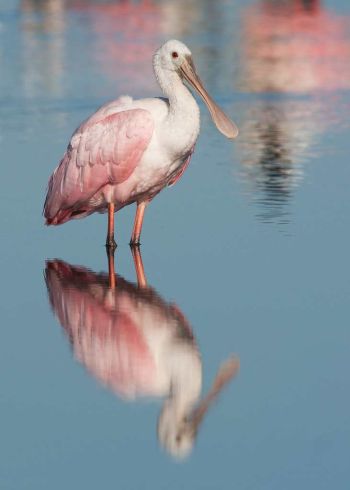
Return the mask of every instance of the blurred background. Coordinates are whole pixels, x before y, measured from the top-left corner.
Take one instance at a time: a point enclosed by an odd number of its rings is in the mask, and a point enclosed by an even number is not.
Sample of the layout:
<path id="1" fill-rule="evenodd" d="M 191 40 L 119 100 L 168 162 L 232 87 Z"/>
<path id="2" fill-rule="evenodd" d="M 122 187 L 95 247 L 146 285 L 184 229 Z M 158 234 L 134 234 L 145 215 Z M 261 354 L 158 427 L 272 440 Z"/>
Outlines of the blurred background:
<path id="1" fill-rule="evenodd" d="M 110 0 L 0 0 L 0 91 L 1 259 L 0 398 L 3 427 L 0 445 L 0 487 L 8 490 L 119 485 L 123 488 L 240 488 L 245 489 L 348 488 L 350 438 L 349 407 L 349 220 L 350 4 L 344 0 L 157 0 L 124 1 Z M 48 299 L 43 273 L 47 258 L 63 259 L 74 276 L 74 264 L 91 269 L 93 290 L 100 284 L 93 274 L 108 269 L 103 248 L 106 221 L 99 215 L 52 229 L 44 228 L 41 210 L 48 177 L 61 158 L 73 129 L 100 105 L 125 93 L 137 97 L 161 95 L 152 72 L 152 54 L 164 41 L 174 37 L 190 46 L 198 72 L 211 94 L 240 127 L 240 137 L 232 143 L 223 139 L 213 126 L 202 102 L 202 130 L 190 167 L 177 185 L 156 198 L 146 218 L 142 250 L 147 278 L 159 297 L 158 308 L 176 304 L 175 323 L 192 331 L 188 345 L 200 354 L 204 393 L 208 391 L 221 363 L 233 353 L 240 359 L 240 372 L 223 392 L 203 423 L 190 456 L 179 464 L 157 438 L 157 423 L 163 400 L 125 402 L 91 366 L 95 358 L 77 356 L 78 335 Z M 131 231 L 133 208 L 118 213 L 116 270 L 126 281 L 136 281 L 127 242 Z M 98 314 L 91 319 L 91 329 L 102 327 Z M 97 360 L 107 355 L 101 348 Z"/>

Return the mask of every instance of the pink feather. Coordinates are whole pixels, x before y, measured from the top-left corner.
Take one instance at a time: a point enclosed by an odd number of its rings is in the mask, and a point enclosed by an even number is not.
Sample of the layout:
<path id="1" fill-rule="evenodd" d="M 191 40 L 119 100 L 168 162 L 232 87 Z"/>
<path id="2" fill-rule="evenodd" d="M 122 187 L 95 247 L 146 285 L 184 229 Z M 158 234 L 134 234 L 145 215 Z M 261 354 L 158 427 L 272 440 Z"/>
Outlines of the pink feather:
<path id="1" fill-rule="evenodd" d="M 44 206 L 44 215 L 46 219 L 46 224 L 61 224 L 73 218 L 86 216 L 97 210 L 88 201 L 107 184 L 119 184 L 125 181 L 132 175 L 149 143 L 153 134 L 154 124 L 150 113 L 142 109 L 120 111 L 123 105 L 120 101 L 115 101 L 102 107 L 88 119 L 76 130 L 60 163 L 49 180 L 48 190 Z"/>

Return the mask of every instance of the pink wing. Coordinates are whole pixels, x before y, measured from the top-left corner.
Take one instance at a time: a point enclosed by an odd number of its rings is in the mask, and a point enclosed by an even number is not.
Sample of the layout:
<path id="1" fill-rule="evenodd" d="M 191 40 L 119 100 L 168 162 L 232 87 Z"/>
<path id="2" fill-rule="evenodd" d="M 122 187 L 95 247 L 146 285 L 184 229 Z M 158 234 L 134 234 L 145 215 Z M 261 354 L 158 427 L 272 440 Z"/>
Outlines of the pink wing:
<path id="1" fill-rule="evenodd" d="M 154 390 L 154 382 L 156 366 L 142 327 L 143 312 L 150 307 L 148 302 L 139 299 L 137 287 L 118 277 L 116 290 L 110 291 L 107 274 L 96 274 L 82 267 L 76 267 L 59 260 L 46 262 L 45 277 L 52 308 L 60 323 L 64 328 L 70 340 L 76 357 L 96 379 L 123 397 L 132 398 L 139 394 L 152 394 Z M 154 318 L 157 318 L 157 309 Z"/>
<path id="2" fill-rule="evenodd" d="M 89 208 L 88 200 L 106 184 L 120 184 L 130 177 L 140 160 L 152 137 L 154 125 L 151 115 L 148 111 L 141 109 L 129 110 L 102 116 L 106 109 L 102 108 L 80 126 L 73 135 L 63 158 L 49 180 L 48 190 L 44 206 L 44 214 L 47 224 L 60 224 L 70 219 L 75 214 L 88 214 L 94 210 Z M 101 113 L 102 119 L 98 118 Z"/>

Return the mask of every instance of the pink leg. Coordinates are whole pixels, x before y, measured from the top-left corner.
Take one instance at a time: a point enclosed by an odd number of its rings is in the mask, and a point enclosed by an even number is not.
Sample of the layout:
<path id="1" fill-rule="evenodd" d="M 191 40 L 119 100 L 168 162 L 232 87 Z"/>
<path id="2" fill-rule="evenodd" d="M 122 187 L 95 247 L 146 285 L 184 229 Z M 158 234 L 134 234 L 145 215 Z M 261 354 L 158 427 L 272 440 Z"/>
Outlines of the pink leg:
<path id="1" fill-rule="evenodd" d="M 146 288 L 147 286 L 147 282 L 144 270 L 141 254 L 139 247 L 132 247 L 132 252 L 137 279 L 138 284 L 139 288 Z"/>
<path id="2" fill-rule="evenodd" d="M 108 263 L 109 281 L 109 285 L 111 289 L 115 289 L 116 285 L 115 265 L 114 262 L 114 248 L 113 250 L 109 250 L 107 254 L 108 256 Z"/>
<path id="3" fill-rule="evenodd" d="M 106 242 L 106 246 L 108 250 L 112 250 L 114 251 L 117 246 L 117 245 L 114 239 L 114 217 L 115 207 L 114 203 L 109 203 L 108 206 L 108 230 Z"/>
<path id="4" fill-rule="evenodd" d="M 144 217 L 144 213 L 148 203 L 148 201 L 143 201 L 145 202 L 138 203 L 135 217 L 133 230 L 132 235 L 130 242 L 130 246 L 139 246 L 140 244 L 140 238 L 142 227 Z"/>

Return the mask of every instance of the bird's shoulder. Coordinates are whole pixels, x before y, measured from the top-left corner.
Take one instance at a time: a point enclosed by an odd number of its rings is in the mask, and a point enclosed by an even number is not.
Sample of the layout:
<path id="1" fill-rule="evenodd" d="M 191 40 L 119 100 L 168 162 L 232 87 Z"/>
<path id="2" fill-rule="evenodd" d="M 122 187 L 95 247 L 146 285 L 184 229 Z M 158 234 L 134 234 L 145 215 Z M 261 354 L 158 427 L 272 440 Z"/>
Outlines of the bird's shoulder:
<path id="1" fill-rule="evenodd" d="M 122 97 L 101 107 L 78 127 L 72 136 L 67 149 L 67 153 L 69 157 L 78 167 L 87 164 L 114 162 L 123 158 L 125 153 L 129 152 L 131 148 L 133 149 L 137 148 L 143 151 L 149 142 L 153 133 L 154 125 L 152 114 L 145 108 L 134 106 L 132 97 Z"/>
<path id="2" fill-rule="evenodd" d="M 134 100 L 129 96 L 122 96 L 117 99 L 107 103 L 102 106 L 94 113 L 81 123 L 79 127 L 74 132 L 72 136 L 72 141 L 76 137 L 97 127 L 107 127 L 117 123 L 126 121 L 130 122 L 134 121 L 142 122 L 142 120 L 149 120 L 151 115 L 147 110 L 136 106 Z"/>
<path id="3" fill-rule="evenodd" d="M 122 96 L 117 99 L 102 105 L 99 109 L 80 124 L 73 133 L 70 142 L 69 146 L 73 148 L 78 145 L 81 135 L 92 130 L 96 131 L 96 129 L 112 125 L 118 122 L 130 122 L 134 127 L 140 124 L 143 129 L 143 122 L 147 122 L 149 126 L 152 119 L 154 124 L 160 119 L 164 118 L 168 115 L 169 107 L 169 100 L 161 97 L 138 99 L 136 100 L 129 96 Z M 127 112 L 127 114 L 121 114 Z"/>
<path id="4" fill-rule="evenodd" d="M 152 98 L 147 98 L 136 100 L 133 103 L 134 107 L 146 110 L 151 114 L 153 119 L 155 123 L 160 121 L 167 117 L 169 113 L 169 101 L 167 98 L 159 97 L 154 97 Z"/>

